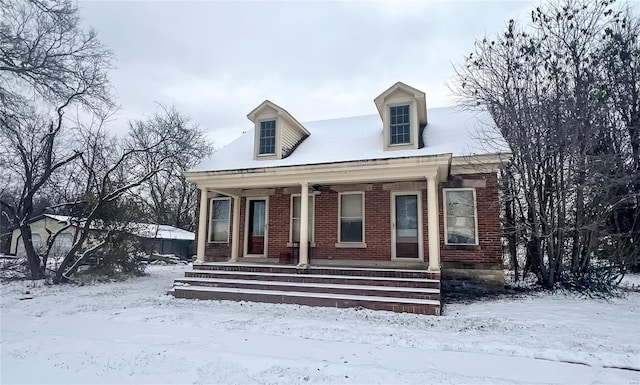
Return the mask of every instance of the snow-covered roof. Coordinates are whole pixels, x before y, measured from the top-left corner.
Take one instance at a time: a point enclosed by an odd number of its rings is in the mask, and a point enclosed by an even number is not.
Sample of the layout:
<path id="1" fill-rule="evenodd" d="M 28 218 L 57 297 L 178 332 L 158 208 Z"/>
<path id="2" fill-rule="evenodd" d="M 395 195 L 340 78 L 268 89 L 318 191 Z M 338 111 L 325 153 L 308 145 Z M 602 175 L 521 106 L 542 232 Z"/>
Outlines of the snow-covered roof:
<path id="1" fill-rule="evenodd" d="M 167 225 L 161 225 L 141 223 L 136 223 L 132 225 L 134 228 L 131 232 L 141 237 L 146 238 L 166 239 L 183 240 L 195 240 L 195 233 Z"/>
<path id="2" fill-rule="evenodd" d="M 44 216 L 58 221 L 60 222 L 69 223 L 71 217 L 67 216 L 50 214 L 44 214 Z"/>
<path id="3" fill-rule="evenodd" d="M 486 148 L 478 138 L 479 134 L 494 126 L 493 121 L 487 113 L 465 110 L 458 107 L 446 107 L 428 109 L 428 123 L 423 132 L 425 147 L 418 149 L 383 151 L 383 124 L 379 114 L 302 123 L 311 135 L 299 145 L 291 155 L 284 159 L 254 160 L 254 130 L 249 130 L 237 139 L 189 171 L 218 171 L 330 163 L 363 160 L 384 159 L 443 154 L 451 154 L 455 157 L 460 156 L 492 154 L 508 151 L 498 151 L 494 148 Z"/>
<path id="4" fill-rule="evenodd" d="M 191 232 L 168 225 L 161 225 L 145 223 L 129 223 L 126 230 L 130 233 L 145 238 L 183 240 L 195 240 L 195 234 Z M 72 217 L 63 215 L 45 214 L 43 216 L 65 223 L 69 223 Z M 98 230 L 99 226 L 94 226 L 91 228 Z"/>

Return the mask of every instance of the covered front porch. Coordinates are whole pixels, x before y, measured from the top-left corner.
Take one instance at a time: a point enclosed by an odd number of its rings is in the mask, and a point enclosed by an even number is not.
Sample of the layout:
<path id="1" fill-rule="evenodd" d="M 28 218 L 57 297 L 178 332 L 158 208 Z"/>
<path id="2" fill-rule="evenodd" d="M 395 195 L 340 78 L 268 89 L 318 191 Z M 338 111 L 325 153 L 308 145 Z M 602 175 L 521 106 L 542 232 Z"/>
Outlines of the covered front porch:
<path id="1" fill-rule="evenodd" d="M 200 190 L 197 242 L 197 264 L 222 260 L 232 263 L 249 261 L 277 263 L 281 253 L 289 253 L 295 257 L 297 268 L 304 269 L 312 265 L 401 268 L 407 266 L 436 272 L 440 270 L 440 252 L 441 214 L 439 206 L 439 183 L 447 179 L 450 156 L 432 156 L 420 158 L 397 159 L 310 166 L 302 166 L 234 172 L 223 175 L 198 175 L 196 182 Z"/>

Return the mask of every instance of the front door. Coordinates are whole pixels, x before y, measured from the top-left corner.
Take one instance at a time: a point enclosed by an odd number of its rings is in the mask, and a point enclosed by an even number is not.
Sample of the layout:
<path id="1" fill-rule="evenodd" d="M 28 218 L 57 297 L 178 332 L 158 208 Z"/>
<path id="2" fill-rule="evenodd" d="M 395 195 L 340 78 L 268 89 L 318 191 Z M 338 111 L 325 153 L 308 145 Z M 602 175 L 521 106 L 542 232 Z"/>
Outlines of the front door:
<path id="1" fill-rule="evenodd" d="M 392 201 L 391 213 L 392 247 L 392 259 L 408 259 L 423 260 L 422 230 L 421 205 L 420 192 L 394 192 L 391 197 Z"/>
<path id="2" fill-rule="evenodd" d="M 265 243 L 267 226 L 267 200 L 262 198 L 258 199 L 251 198 L 248 200 L 247 219 L 248 226 L 246 244 L 247 242 L 247 254 L 257 256 L 262 256 L 266 255 L 266 241 Z"/>

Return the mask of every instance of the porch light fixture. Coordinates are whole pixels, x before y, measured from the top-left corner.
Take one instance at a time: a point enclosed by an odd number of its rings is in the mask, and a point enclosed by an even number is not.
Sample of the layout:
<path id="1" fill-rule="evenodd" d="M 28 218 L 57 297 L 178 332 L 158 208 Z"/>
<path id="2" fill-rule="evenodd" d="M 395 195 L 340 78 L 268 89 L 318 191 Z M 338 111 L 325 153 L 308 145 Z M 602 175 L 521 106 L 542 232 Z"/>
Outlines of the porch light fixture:
<path id="1" fill-rule="evenodd" d="M 312 188 L 313 191 L 312 192 L 313 195 L 320 195 L 321 193 L 321 186 L 316 184 L 317 185 L 313 185 Z"/>

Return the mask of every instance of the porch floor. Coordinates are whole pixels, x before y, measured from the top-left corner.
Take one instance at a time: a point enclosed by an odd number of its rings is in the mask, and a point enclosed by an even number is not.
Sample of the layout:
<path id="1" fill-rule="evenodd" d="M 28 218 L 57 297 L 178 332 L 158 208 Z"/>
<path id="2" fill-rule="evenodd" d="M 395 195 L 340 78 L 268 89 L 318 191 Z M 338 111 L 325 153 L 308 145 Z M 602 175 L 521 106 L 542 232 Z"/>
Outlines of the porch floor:
<path id="1" fill-rule="evenodd" d="M 370 268 L 410 270 L 417 270 L 424 271 L 428 270 L 428 263 L 423 261 L 405 260 L 386 261 L 378 260 L 354 260 L 332 259 L 314 259 L 310 261 L 309 265 L 313 267 L 328 267 L 351 268 Z M 282 267 L 290 266 L 295 267 L 296 263 L 280 264 L 278 258 L 239 257 L 236 262 L 229 262 L 229 260 L 204 262 L 199 265 L 223 265 L 227 264 L 238 265 L 272 265 Z"/>

